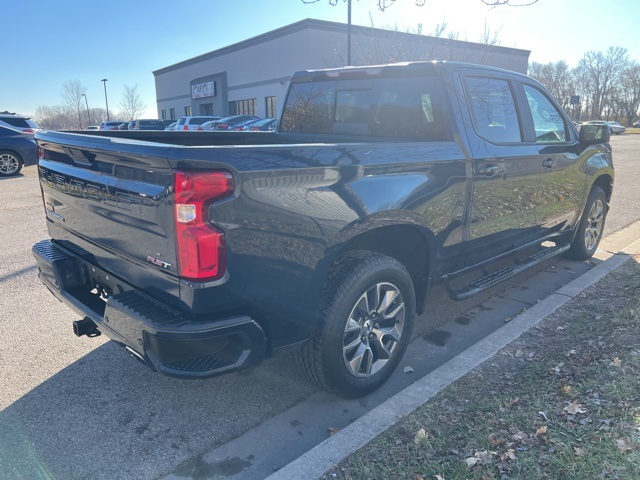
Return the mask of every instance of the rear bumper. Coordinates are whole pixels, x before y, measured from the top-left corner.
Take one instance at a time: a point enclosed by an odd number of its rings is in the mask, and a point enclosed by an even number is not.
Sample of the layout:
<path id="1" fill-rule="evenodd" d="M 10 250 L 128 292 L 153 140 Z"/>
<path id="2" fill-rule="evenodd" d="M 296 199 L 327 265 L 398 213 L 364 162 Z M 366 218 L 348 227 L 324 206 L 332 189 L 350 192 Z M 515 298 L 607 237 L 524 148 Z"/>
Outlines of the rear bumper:
<path id="1" fill-rule="evenodd" d="M 127 348 L 151 368 L 167 375 L 184 378 L 204 378 L 250 367 L 258 363 L 265 357 L 266 339 L 264 332 L 257 322 L 248 316 L 238 316 L 226 318 L 190 318 L 181 312 L 150 297 L 131 285 L 94 265 L 82 251 L 72 251 L 52 241 L 47 240 L 35 244 L 32 249 L 38 268 L 40 279 L 57 298 L 82 316 L 93 321 L 100 332 Z"/>

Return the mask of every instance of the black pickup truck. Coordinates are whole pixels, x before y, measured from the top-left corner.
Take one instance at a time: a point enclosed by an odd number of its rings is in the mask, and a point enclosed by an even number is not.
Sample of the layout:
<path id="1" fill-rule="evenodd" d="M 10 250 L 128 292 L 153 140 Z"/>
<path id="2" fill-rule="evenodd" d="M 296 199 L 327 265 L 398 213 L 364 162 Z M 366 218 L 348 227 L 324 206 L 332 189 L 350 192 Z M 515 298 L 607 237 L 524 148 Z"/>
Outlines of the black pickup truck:
<path id="1" fill-rule="evenodd" d="M 304 71 L 293 74 L 276 132 L 168 132 L 162 131 L 38 132 L 39 173 L 50 238 L 33 246 L 41 280 L 55 296 L 81 316 L 73 324 L 76 335 L 107 335 L 153 369 L 176 377 L 199 378 L 247 368 L 278 351 L 293 348 L 298 363 L 310 380 L 346 398 L 364 395 L 381 385 L 398 365 L 410 339 L 415 318 L 424 311 L 429 286 L 442 282 L 453 299 L 467 298 L 558 253 L 585 260 L 595 253 L 603 231 L 614 175 L 608 130 L 600 125 L 583 126 L 579 134 L 552 96 L 535 80 L 509 71 L 459 63 L 418 62 L 383 66 Z"/>

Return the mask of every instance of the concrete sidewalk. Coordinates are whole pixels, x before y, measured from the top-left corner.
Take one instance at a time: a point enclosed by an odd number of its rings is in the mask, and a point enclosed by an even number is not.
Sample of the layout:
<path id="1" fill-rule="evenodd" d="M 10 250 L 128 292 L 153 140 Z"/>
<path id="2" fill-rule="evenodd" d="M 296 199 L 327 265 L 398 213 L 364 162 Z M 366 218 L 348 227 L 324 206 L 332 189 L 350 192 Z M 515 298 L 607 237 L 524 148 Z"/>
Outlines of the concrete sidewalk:
<path id="1" fill-rule="evenodd" d="M 429 374 L 420 379 L 309 451 L 268 477 L 268 480 L 312 479 L 319 477 L 404 417 L 425 403 L 445 387 L 500 351 L 504 347 L 608 274 L 618 268 L 633 255 L 640 254 L 640 222 L 636 222 L 603 239 L 596 257 L 601 263 L 547 297 L 494 332 Z"/>

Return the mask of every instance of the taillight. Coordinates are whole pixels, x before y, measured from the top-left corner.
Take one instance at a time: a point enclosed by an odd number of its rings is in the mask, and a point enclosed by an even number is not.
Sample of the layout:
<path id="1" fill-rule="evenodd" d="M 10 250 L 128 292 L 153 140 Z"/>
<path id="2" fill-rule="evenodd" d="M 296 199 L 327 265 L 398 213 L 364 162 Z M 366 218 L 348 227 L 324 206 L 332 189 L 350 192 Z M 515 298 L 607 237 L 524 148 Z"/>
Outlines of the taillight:
<path id="1" fill-rule="evenodd" d="M 230 173 L 222 171 L 192 172 L 176 171 L 174 179 L 176 236 L 176 242 L 178 265 L 178 273 L 180 277 L 197 280 L 213 280 L 221 278 L 226 270 L 226 258 L 224 233 L 210 224 L 208 216 L 208 207 L 213 202 L 230 196 L 234 190 L 233 178 Z"/>
<path id="2" fill-rule="evenodd" d="M 39 146 L 37 147 L 38 159 L 40 160 L 44 160 L 45 156 L 45 152 L 43 148 Z"/>
<path id="3" fill-rule="evenodd" d="M 187 124 L 185 124 L 183 129 L 185 130 L 189 130 L 189 128 Z"/>

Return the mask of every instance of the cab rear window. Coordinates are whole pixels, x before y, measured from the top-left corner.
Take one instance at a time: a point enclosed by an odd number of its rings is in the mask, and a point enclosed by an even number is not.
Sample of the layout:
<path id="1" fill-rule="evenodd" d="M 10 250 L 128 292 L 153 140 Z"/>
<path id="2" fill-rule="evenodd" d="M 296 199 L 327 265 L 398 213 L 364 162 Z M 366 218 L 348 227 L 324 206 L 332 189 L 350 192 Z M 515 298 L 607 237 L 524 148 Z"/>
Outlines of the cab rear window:
<path id="1" fill-rule="evenodd" d="M 439 82 L 436 77 L 411 77 L 407 78 L 383 78 L 363 80 L 334 80 L 292 84 L 282 118 L 281 131 L 289 132 L 380 137 L 411 138 L 437 141 L 451 139 L 451 129 L 443 107 L 442 92 Z"/>

